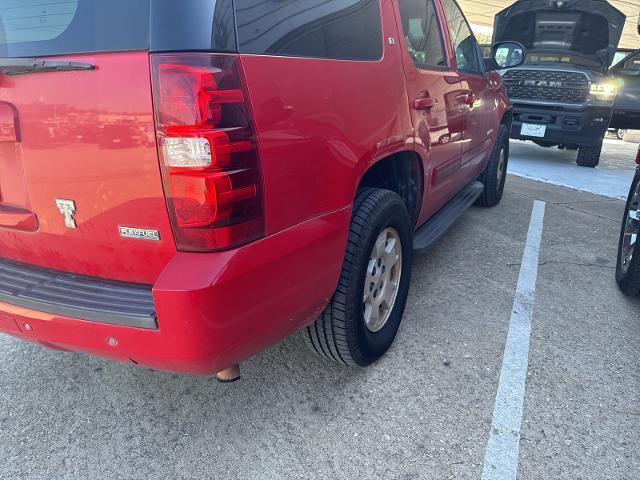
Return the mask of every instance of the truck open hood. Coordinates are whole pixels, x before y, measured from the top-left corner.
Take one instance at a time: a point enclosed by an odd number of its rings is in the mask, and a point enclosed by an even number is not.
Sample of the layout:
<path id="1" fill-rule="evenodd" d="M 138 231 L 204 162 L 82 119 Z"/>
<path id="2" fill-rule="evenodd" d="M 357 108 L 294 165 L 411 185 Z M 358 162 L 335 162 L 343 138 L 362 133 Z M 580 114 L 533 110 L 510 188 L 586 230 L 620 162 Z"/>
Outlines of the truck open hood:
<path id="1" fill-rule="evenodd" d="M 528 52 L 553 53 L 572 53 L 596 62 L 606 69 L 611 65 L 625 25 L 626 16 L 607 1 L 603 0 L 519 0 L 495 16 L 493 42 L 513 40 L 522 43 Z"/>

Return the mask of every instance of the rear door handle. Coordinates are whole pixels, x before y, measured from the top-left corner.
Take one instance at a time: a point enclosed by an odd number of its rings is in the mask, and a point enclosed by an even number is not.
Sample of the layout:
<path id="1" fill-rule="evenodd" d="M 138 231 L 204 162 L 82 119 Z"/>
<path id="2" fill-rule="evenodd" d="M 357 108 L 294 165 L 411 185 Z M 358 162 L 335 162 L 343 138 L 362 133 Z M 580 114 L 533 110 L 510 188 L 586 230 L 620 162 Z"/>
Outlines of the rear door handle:
<path id="1" fill-rule="evenodd" d="M 413 101 L 413 108 L 416 110 L 425 110 L 433 108 L 437 105 L 437 100 L 429 96 L 425 96 L 417 98 Z"/>

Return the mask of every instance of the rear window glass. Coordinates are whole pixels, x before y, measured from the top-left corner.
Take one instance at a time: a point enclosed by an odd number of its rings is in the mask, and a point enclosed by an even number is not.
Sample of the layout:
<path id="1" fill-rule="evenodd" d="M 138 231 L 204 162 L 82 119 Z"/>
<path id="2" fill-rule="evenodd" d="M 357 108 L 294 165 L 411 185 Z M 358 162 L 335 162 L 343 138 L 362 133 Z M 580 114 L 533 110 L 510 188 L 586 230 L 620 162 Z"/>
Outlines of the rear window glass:
<path id="1" fill-rule="evenodd" d="M 19 57 L 107 51 L 116 51 L 146 49 L 149 45 L 149 0 L 0 0 L 0 57 Z"/>
<path id="2" fill-rule="evenodd" d="M 239 50 L 243 53 L 353 60 L 379 60 L 382 56 L 382 36 L 379 0 L 235 0 Z"/>

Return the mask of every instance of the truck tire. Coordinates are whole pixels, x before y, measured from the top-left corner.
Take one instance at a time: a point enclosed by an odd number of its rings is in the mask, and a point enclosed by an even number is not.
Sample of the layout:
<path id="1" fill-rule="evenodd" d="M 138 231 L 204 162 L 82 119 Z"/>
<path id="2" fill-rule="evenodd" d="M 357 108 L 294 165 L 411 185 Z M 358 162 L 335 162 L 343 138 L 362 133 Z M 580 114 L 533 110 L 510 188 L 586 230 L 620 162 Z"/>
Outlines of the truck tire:
<path id="1" fill-rule="evenodd" d="M 638 296 L 640 293 L 640 220 L 638 219 L 640 214 L 640 169 L 635 174 L 630 190 L 624 214 L 619 241 L 618 253 L 616 271 L 616 280 L 621 291 L 627 295 L 632 296 Z"/>
<path id="2" fill-rule="evenodd" d="M 336 292 L 321 316 L 307 329 L 304 335 L 308 345 L 318 354 L 330 360 L 347 365 L 367 366 L 382 356 L 392 344 L 400 324 L 405 308 L 410 282 L 412 262 L 412 230 L 410 216 L 404 203 L 396 193 L 386 190 L 368 188 L 359 192 L 354 205 L 346 252 Z"/>
<path id="3" fill-rule="evenodd" d="M 599 164 L 602 147 L 602 143 L 595 147 L 579 147 L 576 163 L 580 166 L 594 168 Z"/>
<path id="4" fill-rule="evenodd" d="M 509 153 L 509 130 L 505 125 L 501 125 L 496 140 L 491 156 L 487 165 L 478 180 L 484 185 L 484 191 L 478 198 L 475 203 L 477 206 L 490 207 L 497 205 L 502 199 L 507 173 Z"/>

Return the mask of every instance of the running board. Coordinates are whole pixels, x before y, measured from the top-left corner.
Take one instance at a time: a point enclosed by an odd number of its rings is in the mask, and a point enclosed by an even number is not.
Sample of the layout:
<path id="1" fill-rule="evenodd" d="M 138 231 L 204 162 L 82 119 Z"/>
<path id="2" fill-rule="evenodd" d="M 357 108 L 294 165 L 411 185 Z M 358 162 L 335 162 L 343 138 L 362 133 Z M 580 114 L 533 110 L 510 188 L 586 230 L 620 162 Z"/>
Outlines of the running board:
<path id="1" fill-rule="evenodd" d="M 432 248 L 444 235 L 458 219 L 476 200 L 483 193 L 484 187 L 479 181 L 474 181 L 467 186 L 451 200 L 414 234 L 413 248 L 415 253 L 422 253 Z"/>

